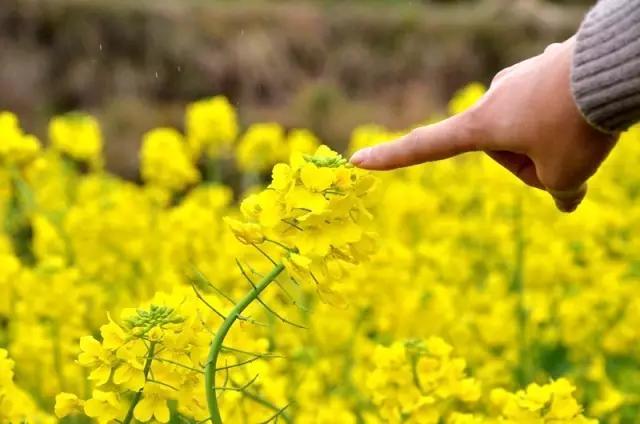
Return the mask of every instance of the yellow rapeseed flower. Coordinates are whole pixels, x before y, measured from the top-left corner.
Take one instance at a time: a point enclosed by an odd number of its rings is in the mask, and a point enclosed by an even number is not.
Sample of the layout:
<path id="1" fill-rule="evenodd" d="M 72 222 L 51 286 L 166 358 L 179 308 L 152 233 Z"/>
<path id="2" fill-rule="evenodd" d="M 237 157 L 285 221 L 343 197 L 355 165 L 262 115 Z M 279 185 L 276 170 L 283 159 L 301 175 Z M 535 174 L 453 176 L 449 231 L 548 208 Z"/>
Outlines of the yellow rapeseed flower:
<path id="1" fill-rule="evenodd" d="M 236 111 L 225 96 L 216 96 L 211 98 L 196 101 L 187 106 L 185 122 L 187 139 L 190 151 L 195 158 L 204 152 L 210 157 L 217 157 L 229 151 L 238 134 L 238 125 Z"/>
<path id="2" fill-rule="evenodd" d="M 283 159 L 283 154 L 286 150 L 284 130 L 279 124 L 273 123 L 258 123 L 249 127 L 240 139 L 236 152 L 237 164 L 240 169 L 245 172 L 254 173 L 266 172 L 275 164 Z"/>
<path id="3" fill-rule="evenodd" d="M 141 173 L 144 180 L 150 184 L 174 191 L 179 191 L 199 181 L 200 176 L 187 151 L 186 144 L 182 135 L 176 130 L 169 128 L 159 128 L 145 134 L 141 152 Z"/>
<path id="4" fill-rule="evenodd" d="M 24 133 L 20 126 L 17 118 L 13 113 L 0 111 L 0 163 L 21 165 L 32 161 L 40 151 L 40 143 L 35 137 Z"/>
<path id="5" fill-rule="evenodd" d="M 86 163 L 98 168 L 102 163 L 102 146 L 103 144 L 101 131 L 97 120 L 91 116 L 79 113 L 71 113 L 66 115 L 60 116 L 53 118 L 49 124 L 49 138 L 53 147 L 57 150 L 67 155 L 77 161 Z"/>

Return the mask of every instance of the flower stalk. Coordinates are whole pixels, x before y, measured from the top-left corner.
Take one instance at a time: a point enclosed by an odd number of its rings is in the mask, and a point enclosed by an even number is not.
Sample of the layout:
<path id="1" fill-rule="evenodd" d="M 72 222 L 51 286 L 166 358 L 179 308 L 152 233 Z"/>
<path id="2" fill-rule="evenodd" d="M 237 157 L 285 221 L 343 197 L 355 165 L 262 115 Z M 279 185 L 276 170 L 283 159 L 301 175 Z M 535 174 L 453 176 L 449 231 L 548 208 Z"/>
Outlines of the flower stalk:
<path id="1" fill-rule="evenodd" d="M 121 424 L 130 424 L 133 418 L 135 408 L 141 399 L 144 388 L 143 388 L 138 391 L 135 394 L 127 414 Z M 147 381 L 148 377 L 154 357 L 156 344 L 155 342 L 151 342 L 149 348 L 146 361 L 143 372 L 144 372 L 145 381 Z"/>
<path id="2" fill-rule="evenodd" d="M 232 326 L 248 306 L 259 297 L 260 293 L 264 291 L 280 274 L 284 269 L 283 263 L 279 263 L 258 283 L 236 304 L 220 326 L 211 344 L 205 368 L 205 391 L 211 420 L 213 424 L 222 424 L 222 420 L 218 404 L 216 393 L 216 384 L 215 380 L 216 374 L 218 356 L 223 347 L 223 343 L 225 338 Z"/>

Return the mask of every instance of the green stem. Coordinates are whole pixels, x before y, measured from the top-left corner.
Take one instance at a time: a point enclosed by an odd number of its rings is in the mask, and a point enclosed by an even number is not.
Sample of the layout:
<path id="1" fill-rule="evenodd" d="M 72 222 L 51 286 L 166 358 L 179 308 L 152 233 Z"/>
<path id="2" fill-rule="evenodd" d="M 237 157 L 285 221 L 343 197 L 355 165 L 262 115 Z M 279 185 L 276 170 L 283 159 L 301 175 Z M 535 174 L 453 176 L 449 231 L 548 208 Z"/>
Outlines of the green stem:
<path id="1" fill-rule="evenodd" d="M 144 387 L 137 391 L 134 397 L 127 413 L 121 424 L 130 424 L 133 418 L 134 410 L 141 398 L 144 388 Z M 155 342 L 151 342 L 148 352 L 146 361 L 144 367 L 144 371 L 145 383 L 150 371 L 152 362 L 153 362 L 156 344 Z"/>
<path id="2" fill-rule="evenodd" d="M 205 389 L 210 416 L 210 418 L 213 424 L 222 424 L 222 421 L 217 400 L 215 378 L 218 357 L 223 345 L 224 340 L 234 322 L 237 320 L 240 315 L 252 302 L 258 298 L 259 294 L 267 288 L 278 276 L 284 269 L 284 264 L 277 264 L 248 294 L 237 303 L 223 322 L 217 332 L 211 344 L 205 370 Z"/>
<path id="3" fill-rule="evenodd" d="M 207 157 L 205 164 L 205 171 L 206 175 L 205 176 L 207 181 L 213 183 L 219 183 L 222 181 L 222 177 L 221 162 L 219 158 L 213 157 Z"/>
<path id="4" fill-rule="evenodd" d="M 10 236 L 10 240 L 17 255 L 23 263 L 31 265 L 35 263 L 35 258 L 31 244 L 32 238 L 30 217 L 35 209 L 35 202 L 34 195 L 27 183 L 22 177 L 19 170 L 11 166 L 9 170 L 11 189 L 12 194 L 9 200 L 7 210 L 4 219 L 4 228 L 6 233 Z"/>

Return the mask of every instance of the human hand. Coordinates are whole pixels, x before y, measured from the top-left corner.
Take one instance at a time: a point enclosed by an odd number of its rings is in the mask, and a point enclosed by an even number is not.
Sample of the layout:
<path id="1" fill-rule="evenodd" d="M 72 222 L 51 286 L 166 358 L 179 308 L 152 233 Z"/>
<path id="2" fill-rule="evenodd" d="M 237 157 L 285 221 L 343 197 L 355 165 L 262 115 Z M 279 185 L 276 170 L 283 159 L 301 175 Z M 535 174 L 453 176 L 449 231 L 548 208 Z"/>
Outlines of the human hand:
<path id="1" fill-rule="evenodd" d="M 489 89 L 479 102 L 470 109 L 441 122 L 416 129 L 398 140 L 358 151 L 351 157 L 351 162 L 358 167 L 374 170 L 388 170 L 448 158 L 471 151 L 483 151 L 527 184 L 549 192 L 560 210 L 566 212 L 574 211 L 586 195 L 586 182 L 596 171 L 617 141 L 618 135 L 601 132 L 590 125 L 580 113 L 571 93 L 570 70 L 575 42 L 573 38 L 563 43 L 550 45 L 542 54 L 505 69 L 496 75 Z"/>

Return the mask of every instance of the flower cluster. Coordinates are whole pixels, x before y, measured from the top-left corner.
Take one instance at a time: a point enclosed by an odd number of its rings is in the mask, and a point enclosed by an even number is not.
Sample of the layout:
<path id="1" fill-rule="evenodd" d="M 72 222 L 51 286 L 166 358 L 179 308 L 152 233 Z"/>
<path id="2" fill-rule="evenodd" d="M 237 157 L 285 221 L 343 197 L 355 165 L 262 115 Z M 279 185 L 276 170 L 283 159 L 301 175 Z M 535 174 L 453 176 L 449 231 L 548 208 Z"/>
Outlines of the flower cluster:
<path id="1" fill-rule="evenodd" d="M 286 160 L 291 153 L 295 152 L 305 154 L 311 154 L 319 147 L 320 142 L 310 131 L 303 129 L 293 129 L 286 133 L 283 127 L 276 123 L 259 123 L 251 125 L 239 140 L 236 151 L 236 159 L 237 167 L 248 175 L 264 173 L 270 171 L 275 164 Z"/>
<path id="2" fill-rule="evenodd" d="M 204 152 L 208 157 L 216 157 L 229 152 L 238 134 L 238 125 L 236 111 L 226 98 L 222 96 L 216 96 L 211 98 L 197 101 L 189 105 L 186 112 L 185 122 L 188 144 L 193 155 L 197 157 Z"/>
<path id="3" fill-rule="evenodd" d="M 4 349 L 0 349 L 0 423 L 7 423 L 30 422 L 46 424 L 55 422 L 55 420 L 38 409 L 35 401 L 24 391 L 15 384 L 13 371 L 14 365 L 13 361 L 8 358 L 8 352 Z"/>
<path id="4" fill-rule="evenodd" d="M 269 170 L 273 164 L 278 162 L 283 159 L 282 154 L 285 150 L 285 136 L 284 129 L 276 123 L 253 124 L 241 138 L 238 143 L 237 151 L 236 155 L 238 168 L 246 172 L 265 172 Z"/>
<path id="5" fill-rule="evenodd" d="M 545 385 L 531 384 L 524 390 L 520 390 L 514 394 L 501 389 L 494 389 L 491 394 L 491 402 L 499 409 L 502 423 L 526 423 L 530 422 L 568 424 L 594 424 L 598 421 L 584 417 L 581 407 L 574 397 L 575 388 L 567 379 L 560 379 Z"/>
<path id="6" fill-rule="evenodd" d="M 444 421 L 456 424 L 516 424 L 523 423 L 596 424 L 597 420 L 588 419 L 583 414 L 583 409 L 574 397 L 575 387 L 566 379 L 562 378 L 544 385 L 531 384 L 525 389 L 513 393 L 501 388 L 493 389 L 487 394 L 489 411 L 483 412 L 476 407 L 483 395 L 479 382 L 466 374 L 466 360 L 450 356 L 454 349 L 440 338 L 432 337 L 424 341 L 396 342 L 389 347 L 377 346 L 373 358 L 373 369 L 366 380 L 367 387 L 371 392 L 372 402 L 377 406 L 381 419 L 386 423 L 439 423 Z"/>
<path id="7" fill-rule="evenodd" d="M 192 296 L 175 292 L 170 295 L 159 293 L 147 305 L 137 309 L 125 309 L 122 313 L 122 325 L 112 320 L 100 328 L 101 341 L 89 335 L 80 339 L 81 352 L 78 357 L 78 363 L 89 370 L 88 378 L 94 385 L 92 397 L 84 401 L 78 400 L 75 394 L 64 393 L 57 396 L 56 413 L 61 417 L 79 412 L 81 406 L 86 415 L 104 423 L 116 420 L 130 422 L 132 417 L 141 422 L 155 421 L 166 423 L 170 418 L 169 401 L 179 401 L 182 416 L 201 420 L 207 416 L 203 396 L 202 368 L 206 358 L 206 349 L 209 343 L 207 324 L 211 323 L 200 302 Z"/>
<path id="8" fill-rule="evenodd" d="M 481 395 L 481 387 L 477 381 L 467 376 L 465 371 L 466 365 L 464 359 L 452 357 L 452 347 L 439 338 L 433 337 L 423 341 L 403 343 L 397 342 L 388 347 L 377 346 L 373 358 L 373 370 L 367 380 L 367 387 L 371 394 L 373 403 L 378 407 L 381 418 L 387 423 L 437 423 L 448 417 L 458 409 L 455 402 L 477 402 Z"/>
<path id="9" fill-rule="evenodd" d="M 373 235 L 365 229 L 371 218 L 363 199 L 373 188 L 375 181 L 374 177 L 349 165 L 343 157 L 325 146 L 320 146 L 312 156 L 297 152 L 292 154 L 289 164 L 281 163 L 273 168 L 272 181 L 266 190 L 245 199 L 240 206 L 245 222 L 227 218 L 230 227 L 242 243 L 256 245 L 268 241 L 283 247 L 282 259 L 289 274 L 296 282 L 309 282 L 317 284 L 319 293 L 326 298 L 338 300 L 337 283 L 343 278 L 348 267 L 365 259 L 373 252 L 375 245 Z"/>
<path id="10" fill-rule="evenodd" d="M 399 420 L 453 424 L 546 423 L 586 423 L 591 416 L 605 423 L 634 423 L 640 415 L 640 322 L 640 241 L 633 233 L 640 223 L 639 195 L 640 127 L 629 130 L 590 184 L 590 192 L 579 210 L 568 216 L 558 214 L 542 192 L 525 188 L 487 157 L 479 154 L 373 176 L 354 168 L 307 131 L 257 124 L 242 129 L 229 102 L 219 96 L 189 106 L 185 134 L 163 128 L 148 133 L 141 155 L 142 183 L 133 183 L 102 170 L 96 121 L 76 114 L 55 119 L 57 129 L 43 147 L 23 130 L 14 114 L 0 113 L 0 350 L 0 422 L 50 422 L 54 413 L 65 422 L 151 422 L 218 423 L 295 422 L 323 424 L 387 423 Z M 375 124 L 355 128 L 347 151 L 391 140 L 398 134 Z M 451 112 L 468 108 L 483 94 L 480 85 L 457 93 Z"/>
<path id="11" fill-rule="evenodd" d="M 199 172 L 191 160 L 184 137 L 176 130 L 169 128 L 157 128 L 145 134 L 141 152 L 141 175 L 146 182 L 152 185 L 172 191 L 180 191 L 198 182 L 200 178 Z"/>
<path id="12" fill-rule="evenodd" d="M 102 155 L 102 134 L 97 120 L 91 116 L 79 113 L 73 113 L 66 115 L 53 118 L 49 125 L 49 138 L 53 147 L 57 150 L 67 155 L 74 160 L 79 162 L 88 164 L 94 167 L 101 167 Z"/>
<path id="13" fill-rule="evenodd" d="M 34 136 L 25 134 L 19 125 L 17 117 L 12 113 L 0 111 L 0 164 L 14 164 L 18 165 L 23 164 L 35 158 L 40 150 L 40 144 Z"/>

